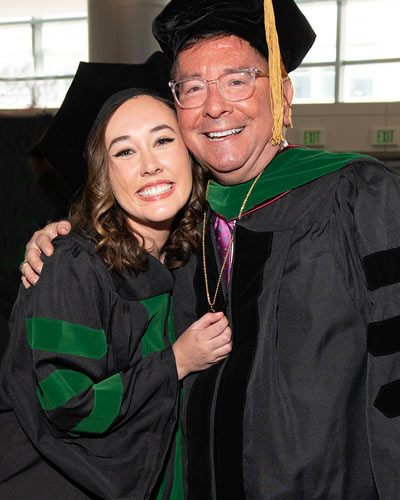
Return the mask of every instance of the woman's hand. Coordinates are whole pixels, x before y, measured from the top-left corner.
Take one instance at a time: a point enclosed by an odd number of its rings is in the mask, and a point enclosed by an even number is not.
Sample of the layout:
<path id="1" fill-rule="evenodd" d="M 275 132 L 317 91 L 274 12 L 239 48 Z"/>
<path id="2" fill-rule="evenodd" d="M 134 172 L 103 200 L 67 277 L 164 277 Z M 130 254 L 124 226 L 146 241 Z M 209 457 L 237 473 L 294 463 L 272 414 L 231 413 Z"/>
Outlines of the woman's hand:
<path id="1" fill-rule="evenodd" d="M 204 370 L 227 357 L 232 348 L 231 343 L 231 331 L 226 316 L 221 312 L 215 313 L 207 313 L 189 327 L 179 338 L 173 345 L 179 381 L 191 372 Z"/>
<path id="2" fill-rule="evenodd" d="M 31 285 L 35 285 L 39 278 L 43 265 L 40 256 L 42 252 L 48 256 L 52 255 L 54 248 L 51 242 L 56 236 L 69 234 L 72 225 L 67 221 L 61 221 L 46 225 L 43 229 L 35 232 L 26 247 L 25 259 L 20 266 L 22 276 L 21 278 L 25 288 L 29 288 Z"/>

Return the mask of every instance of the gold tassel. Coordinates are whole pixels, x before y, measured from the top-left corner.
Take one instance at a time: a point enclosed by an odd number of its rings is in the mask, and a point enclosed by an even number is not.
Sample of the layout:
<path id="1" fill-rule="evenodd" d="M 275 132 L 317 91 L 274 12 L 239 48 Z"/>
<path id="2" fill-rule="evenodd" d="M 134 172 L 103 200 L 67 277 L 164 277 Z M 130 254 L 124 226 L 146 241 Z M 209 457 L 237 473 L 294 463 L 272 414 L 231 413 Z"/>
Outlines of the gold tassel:
<path id="1" fill-rule="evenodd" d="M 292 113 L 292 103 L 290 102 L 288 102 L 288 121 L 289 123 L 287 128 L 293 128 Z M 283 74 L 282 72 L 283 78 L 288 78 L 288 85 L 290 85 L 292 92 L 294 91 L 291 79 L 289 78 L 285 68 L 284 67 L 283 63 L 282 62 Z"/>
<path id="2" fill-rule="evenodd" d="M 283 105 L 284 100 L 283 81 L 283 75 L 287 76 L 281 57 L 278 35 L 276 28 L 275 18 L 272 0 L 264 0 L 264 16 L 266 39 L 269 55 L 268 64 L 273 122 L 272 135 L 270 141 L 273 145 L 278 145 L 284 140 L 283 133 L 283 120 L 284 116 Z"/>

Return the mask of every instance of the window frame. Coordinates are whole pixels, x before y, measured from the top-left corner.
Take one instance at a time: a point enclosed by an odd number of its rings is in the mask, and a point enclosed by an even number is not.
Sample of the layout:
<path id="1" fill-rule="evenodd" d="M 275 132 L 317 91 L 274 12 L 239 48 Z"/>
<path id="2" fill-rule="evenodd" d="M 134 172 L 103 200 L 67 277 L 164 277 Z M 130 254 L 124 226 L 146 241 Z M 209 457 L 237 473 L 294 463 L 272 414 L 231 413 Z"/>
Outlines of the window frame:
<path id="1" fill-rule="evenodd" d="M 344 15 L 343 10 L 348 0 L 336 0 L 337 7 L 336 24 L 336 53 L 335 60 L 331 61 L 325 61 L 317 62 L 303 63 L 298 67 L 301 68 L 334 67 L 335 74 L 334 85 L 334 103 L 339 103 L 348 102 L 350 101 L 344 101 L 344 71 L 346 66 L 364 65 L 394 63 L 400 63 L 400 57 L 396 58 L 392 58 L 351 60 L 347 60 L 342 57 L 344 42 Z M 296 0 L 297 4 L 316 2 L 321 3 L 328 2 L 332 2 L 332 0 Z"/>
<path id="2" fill-rule="evenodd" d="M 22 19 L 6 21 L 0 21 L 0 28 L 4 26 L 9 26 L 22 25 L 31 27 L 31 47 L 33 62 L 34 74 L 21 77 L 0 77 L 0 82 L 31 82 L 57 80 L 72 80 L 74 76 L 74 73 L 62 74 L 40 74 L 43 67 L 42 34 L 43 25 L 51 23 L 62 23 L 88 21 L 88 15 L 80 15 L 78 16 L 71 16 L 47 18 L 38 18 L 34 17 Z"/>

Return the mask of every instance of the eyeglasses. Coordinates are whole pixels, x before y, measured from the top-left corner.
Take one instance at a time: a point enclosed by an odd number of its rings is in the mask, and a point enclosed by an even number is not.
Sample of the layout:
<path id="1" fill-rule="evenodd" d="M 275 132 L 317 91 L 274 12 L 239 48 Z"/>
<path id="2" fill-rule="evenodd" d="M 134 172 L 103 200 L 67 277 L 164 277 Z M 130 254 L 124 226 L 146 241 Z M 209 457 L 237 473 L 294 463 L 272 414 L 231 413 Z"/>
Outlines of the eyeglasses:
<path id="1" fill-rule="evenodd" d="M 256 67 L 234 70 L 230 70 L 223 73 L 215 80 L 207 80 L 199 78 L 190 78 L 177 81 L 170 81 L 169 85 L 179 106 L 185 109 L 200 107 L 206 102 L 209 94 L 209 85 L 215 83 L 220 93 L 224 99 L 231 101 L 238 101 L 247 99 L 253 94 L 255 86 L 255 81 L 256 77 L 267 77 L 268 75 Z"/>

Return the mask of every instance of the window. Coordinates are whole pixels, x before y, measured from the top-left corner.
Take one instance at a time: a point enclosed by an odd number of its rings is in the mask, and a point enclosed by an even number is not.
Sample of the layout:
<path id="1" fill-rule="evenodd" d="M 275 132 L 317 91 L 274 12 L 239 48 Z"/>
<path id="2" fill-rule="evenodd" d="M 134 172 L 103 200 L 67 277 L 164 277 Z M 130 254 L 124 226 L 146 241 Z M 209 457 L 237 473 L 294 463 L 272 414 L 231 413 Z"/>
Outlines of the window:
<path id="1" fill-rule="evenodd" d="M 400 0 L 296 0 L 298 5 L 310 22 L 317 34 L 316 42 L 299 68 L 291 74 L 295 92 L 294 103 L 364 102 L 400 101 L 400 86 L 395 84 L 400 76 L 400 43 L 398 23 L 400 16 Z"/>
<path id="2" fill-rule="evenodd" d="M 88 59 L 88 46 L 87 19 L 85 15 L 70 17 L 15 19 L 0 20 L 0 45 L 8 49 L 0 51 L 0 109 L 26 108 L 30 107 L 55 108 L 59 106 L 62 101 L 76 71 L 79 61 Z"/>

